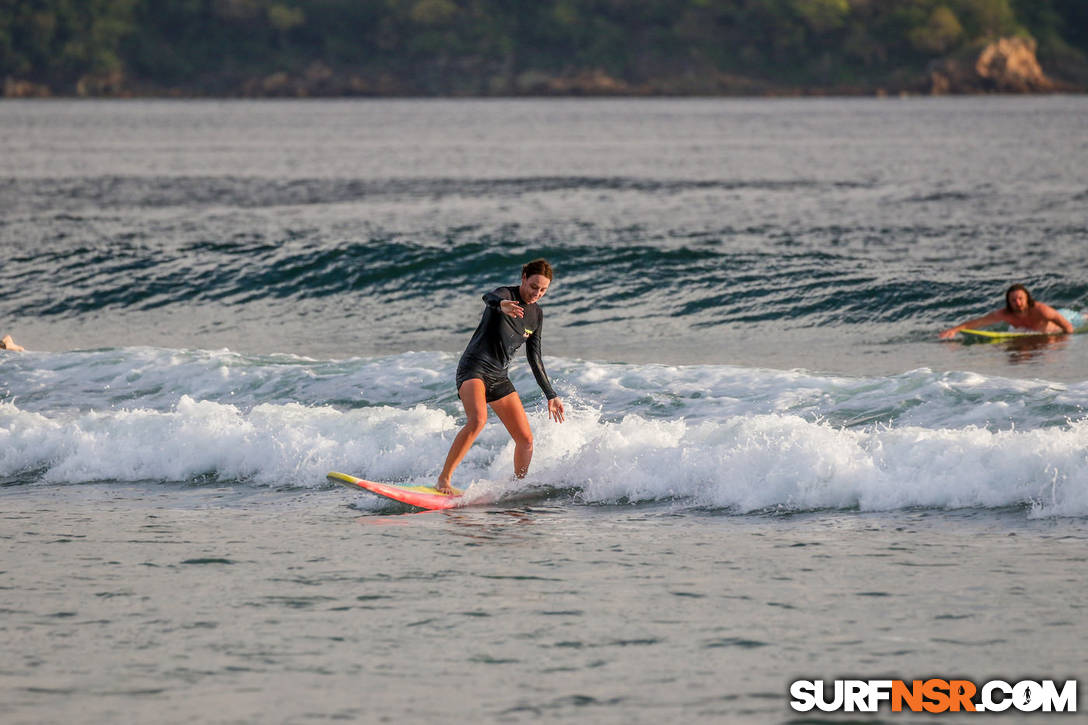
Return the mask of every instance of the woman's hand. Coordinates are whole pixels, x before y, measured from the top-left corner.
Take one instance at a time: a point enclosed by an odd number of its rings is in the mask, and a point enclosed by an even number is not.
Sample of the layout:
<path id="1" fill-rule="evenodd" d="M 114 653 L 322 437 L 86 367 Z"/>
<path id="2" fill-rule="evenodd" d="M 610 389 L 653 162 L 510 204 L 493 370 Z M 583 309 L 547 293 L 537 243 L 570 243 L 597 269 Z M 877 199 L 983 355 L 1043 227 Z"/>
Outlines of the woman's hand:
<path id="1" fill-rule="evenodd" d="M 564 407 L 561 400 L 557 397 L 549 400 L 548 405 L 549 418 L 561 424 L 564 420 Z"/>
<path id="2" fill-rule="evenodd" d="M 524 310 L 518 302 L 510 300 L 504 300 L 500 302 L 500 310 L 505 314 L 513 318 L 520 318 L 524 317 Z"/>

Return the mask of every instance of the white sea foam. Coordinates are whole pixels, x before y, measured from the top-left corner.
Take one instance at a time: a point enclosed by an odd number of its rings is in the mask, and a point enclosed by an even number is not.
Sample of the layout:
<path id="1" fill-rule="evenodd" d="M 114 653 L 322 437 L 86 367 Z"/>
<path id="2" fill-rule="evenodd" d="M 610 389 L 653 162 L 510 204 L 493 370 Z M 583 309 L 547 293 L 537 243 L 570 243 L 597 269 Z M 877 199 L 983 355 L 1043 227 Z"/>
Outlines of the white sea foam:
<path id="1" fill-rule="evenodd" d="M 182 481 L 204 478 L 269 485 L 311 486 L 323 482 L 326 471 L 340 468 L 364 472 L 377 478 L 394 479 L 412 471 L 420 459 L 435 460 L 444 446 L 441 433 L 454 428 L 454 421 L 444 412 L 419 406 L 404 411 L 384 406 L 343 412 L 329 407 L 310 408 L 297 404 L 261 404 L 246 412 L 232 405 L 183 398 L 173 410 L 163 412 L 144 409 L 47 415 L 19 410 L 13 403 L 0 404 L 0 476 L 12 477 L 22 471 L 45 470 L 40 479 L 46 483 L 149 480 Z"/>
<path id="2" fill-rule="evenodd" d="M 1039 515 L 1088 515 L 1088 385 L 917 370 L 893 376 L 858 378 L 725 366 L 632 365 L 551 359 L 548 364 L 571 413 L 561 427 L 547 420 L 540 398 L 525 396 L 537 441 L 530 484 L 575 490 L 588 503 L 660 501 L 733 510 L 848 508 L 891 510 L 914 506 L 946 508 L 1031 505 Z M 335 469 L 378 480 L 421 483 L 434 481 L 462 414 L 450 383 L 456 358 L 446 353 L 413 353 L 377 358 L 318 361 L 289 355 L 247 356 L 231 352 L 124 348 L 70 353 L 30 353 L 5 361 L 0 410 L 0 479 L 9 482 L 59 484 L 98 481 L 227 482 L 231 485 L 310 487 L 325 485 L 325 472 Z M 494 418 L 457 472 L 457 485 L 473 484 L 472 495 L 511 491 L 513 444 Z M 529 373 L 519 364 L 513 376 L 521 391 L 534 391 Z"/>
<path id="3" fill-rule="evenodd" d="M 561 431 L 540 427 L 539 476 L 553 483 L 577 486 L 586 501 L 603 502 L 679 499 L 702 505 L 748 511 L 777 507 L 788 509 L 849 508 L 888 510 L 917 506 L 945 508 L 1010 506 L 1029 503 L 1045 514 L 1088 515 L 1088 421 L 1033 431 L 993 431 L 972 427 L 962 429 L 890 428 L 885 426 L 845 429 L 791 415 L 744 415 L 718 422 L 654 421 L 631 415 L 614 424 L 575 419 L 574 428 Z"/>
<path id="4" fill-rule="evenodd" d="M 658 501 L 747 512 L 765 510 L 948 508 L 1030 506 L 1040 515 L 1088 516 L 1088 420 L 1029 430 L 990 430 L 981 427 L 941 428 L 875 425 L 847 428 L 789 413 L 744 414 L 717 419 L 649 418 L 632 412 L 612 421 L 593 408 L 572 405 L 566 424 L 555 425 L 540 410 L 529 414 L 537 438 L 533 470 L 526 485 L 576 489 L 579 500 L 593 504 Z M 340 470 L 373 479 L 419 483 L 434 481 L 459 421 L 447 411 L 421 404 L 405 408 L 382 406 L 350 410 L 295 404 L 261 404 L 248 409 L 184 396 L 171 410 L 130 409 L 46 413 L 23 410 L 13 403 L 0 403 L 0 478 L 53 484 L 110 481 L 226 482 L 236 485 L 323 487 L 327 470 Z M 493 419 L 458 471 L 455 484 L 509 490 L 513 446 L 502 427 Z"/>

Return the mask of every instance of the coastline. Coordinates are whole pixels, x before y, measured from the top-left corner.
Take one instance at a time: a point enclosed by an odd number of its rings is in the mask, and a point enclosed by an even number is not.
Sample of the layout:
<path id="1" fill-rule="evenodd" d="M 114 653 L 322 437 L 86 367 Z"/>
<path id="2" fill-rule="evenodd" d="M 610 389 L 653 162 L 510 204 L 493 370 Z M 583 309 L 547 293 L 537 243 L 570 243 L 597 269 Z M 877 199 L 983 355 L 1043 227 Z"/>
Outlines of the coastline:
<path id="1" fill-rule="evenodd" d="M 91 97 L 118 98 L 330 98 L 350 97 L 397 98 L 636 98 L 735 97 L 754 98 L 799 97 L 934 96 L 953 95 L 1087 93 L 1088 87 L 1084 82 L 1047 76 L 1037 59 L 1035 40 L 1016 36 L 1001 38 L 931 60 L 926 67 L 905 67 L 855 81 L 800 85 L 751 74 L 733 73 L 710 68 L 680 75 L 661 75 L 635 81 L 594 67 L 572 68 L 557 74 L 532 70 L 488 76 L 465 75 L 430 88 L 411 76 L 347 68 L 334 68 L 317 59 L 304 66 L 261 73 L 218 75 L 187 85 L 164 84 L 148 78 L 134 77 L 120 70 L 84 74 L 68 87 L 8 75 L 0 87 L 0 98 Z"/>

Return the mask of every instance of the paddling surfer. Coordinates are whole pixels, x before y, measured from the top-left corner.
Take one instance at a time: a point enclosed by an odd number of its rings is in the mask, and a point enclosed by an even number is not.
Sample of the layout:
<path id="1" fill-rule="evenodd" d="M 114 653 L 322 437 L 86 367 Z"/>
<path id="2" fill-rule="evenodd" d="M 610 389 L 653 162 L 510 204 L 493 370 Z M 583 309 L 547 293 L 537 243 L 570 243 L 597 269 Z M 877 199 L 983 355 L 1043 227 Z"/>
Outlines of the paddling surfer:
<path id="1" fill-rule="evenodd" d="M 452 473 L 461 462 L 486 423 L 488 404 L 493 409 L 515 442 L 514 473 L 519 479 L 527 474 L 533 453 L 533 436 L 520 399 L 508 376 L 508 368 L 517 349 L 525 343 L 528 362 L 538 384 L 548 400 L 549 418 L 560 423 L 564 421 L 564 406 L 551 385 L 541 359 L 541 333 L 543 313 L 538 303 L 550 286 L 553 276 L 552 266 L 542 258 L 523 265 L 520 285 L 500 287 L 482 296 L 486 306 L 479 324 L 460 360 L 456 375 L 456 385 L 468 420 L 455 437 L 435 487 L 440 491 L 449 493 Z"/>
<path id="2" fill-rule="evenodd" d="M 1073 333 L 1074 327 L 1065 316 L 1047 304 L 1034 300 L 1026 288 L 1020 284 L 1014 284 L 1005 293 L 1006 306 L 983 316 L 970 320 L 941 332 L 938 338 L 945 339 L 950 338 L 963 329 L 973 329 L 1003 322 L 1014 328 L 1045 333 Z"/>

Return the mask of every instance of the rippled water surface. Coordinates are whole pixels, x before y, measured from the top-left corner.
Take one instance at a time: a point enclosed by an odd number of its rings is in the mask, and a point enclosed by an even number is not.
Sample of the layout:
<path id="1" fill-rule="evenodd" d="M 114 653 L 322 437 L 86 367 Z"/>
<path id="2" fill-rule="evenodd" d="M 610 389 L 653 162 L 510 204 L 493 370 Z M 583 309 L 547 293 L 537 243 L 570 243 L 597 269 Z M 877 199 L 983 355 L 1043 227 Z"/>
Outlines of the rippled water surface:
<path id="1" fill-rule="evenodd" d="M 1029 284 L 1039 298 L 1068 306 L 1088 306 L 1084 267 L 1087 133 L 1083 98 L 1052 97 L 878 100 L 427 101 L 6 103 L 0 112 L 2 239 L 11 252 L 1 272 L 0 310 L 39 349 L 147 344 L 340 357 L 420 350 L 458 351 L 476 319 L 479 291 L 507 282 L 527 256 L 547 255 L 560 271 L 548 303 L 550 352 L 568 357 L 644 362 L 715 363 L 881 373 L 923 367 L 1004 370 L 1007 354 L 932 344 L 934 332 L 995 307 L 1011 280 Z M 1081 380 L 1083 371 L 1059 349 L 1036 377 Z"/>

